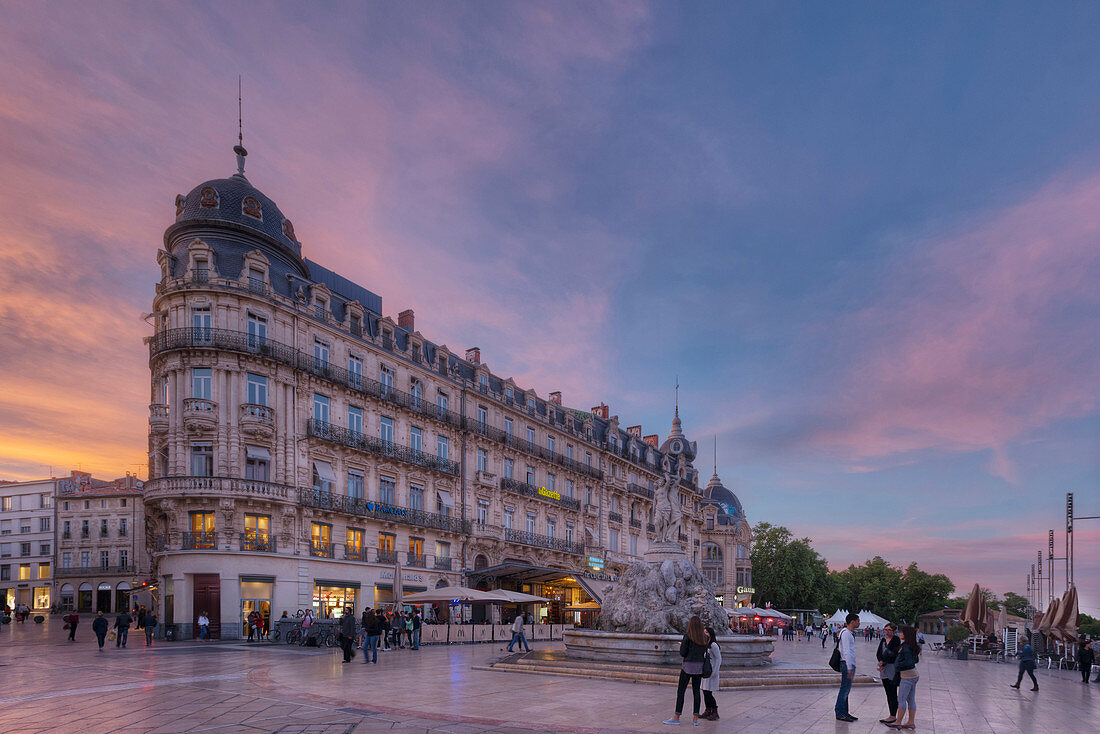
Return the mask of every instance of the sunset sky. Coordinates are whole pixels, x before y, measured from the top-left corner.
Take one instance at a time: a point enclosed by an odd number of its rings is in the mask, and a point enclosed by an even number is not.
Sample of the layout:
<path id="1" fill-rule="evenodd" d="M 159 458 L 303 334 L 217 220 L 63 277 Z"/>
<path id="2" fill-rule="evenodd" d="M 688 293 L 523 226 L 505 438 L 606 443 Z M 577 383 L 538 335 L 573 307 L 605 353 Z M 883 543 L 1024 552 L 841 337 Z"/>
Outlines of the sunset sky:
<path id="1" fill-rule="evenodd" d="M 381 294 L 387 315 L 413 307 L 421 332 L 458 352 L 477 344 L 491 370 L 583 410 L 604 400 L 625 424 L 667 435 L 677 375 L 684 428 L 698 443 L 705 477 L 717 435 L 719 474 L 743 501 L 749 520 L 785 524 L 839 567 L 875 556 L 949 574 L 962 594 L 973 584 L 1024 593 L 1025 577 L 1053 527 L 1062 553 L 1065 492 L 1074 491 L 1079 514 L 1100 516 L 1100 51 L 1100 4 L 981 4 L 583 3 L 36 3 L 0 2 L 0 477 L 26 480 L 81 467 L 105 479 L 145 469 L 149 394 L 145 323 L 158 273 L 155 257 L 178 193 L 235 171 L 238 73 L 243 76 L 248 177 L 292 219 L 306 255 Z M 1082 610 L 1100 616 L 1100 521 L 1084 521 L 1075 541 Z"/>

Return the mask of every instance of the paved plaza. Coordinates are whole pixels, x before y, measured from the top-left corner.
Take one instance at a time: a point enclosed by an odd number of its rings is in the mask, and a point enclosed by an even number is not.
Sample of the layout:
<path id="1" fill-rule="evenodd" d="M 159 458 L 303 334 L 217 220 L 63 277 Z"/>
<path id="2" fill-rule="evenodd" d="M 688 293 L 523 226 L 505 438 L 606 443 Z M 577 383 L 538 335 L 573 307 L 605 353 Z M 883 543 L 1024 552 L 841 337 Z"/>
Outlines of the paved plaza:
<path id="1" fill-rule="evenodd" d="M 278 644 L 159 642 L 147 650 L 140 632 L 131 635 L 128 649 L 107 648 L 98 654 L 89 623 L 80 625 L 77 643 L 69 643 L 57 619 L 45 625 L 5 625 L 0 638 L 0 663 L 6 688 L 0 700 L 0 732 L 216 732 L 432 732 L 451 733 L 551 731 L 570 732 L 673 731 L 660 723 L 673 709 L 674 689 L 663 686 L 470 669 L 504 654 L 500 645 L 460 645 L 383 653 L 377 665 L 363 665 L 361 655 L 345 666 L 337 650 L 301 648 Z M 1100 685 L 1083 686 L 1076 672 L 1039 670 L 1040 693 L 1011 689 L 1016 666 L 979 661 L 957 661 L 929 653 L 920 666 L 917 730 L 945 734 L 956 732 L 1041 733 L 1097 730 L 1100 720 Z M 846 725 L 833 719 L 833 687 L 788 689 L 730 690 L 717 694 L 722 721 L 701 723 L 700 730 L 723 732 L 884 732 L 885 700 L 880 687 L 853 688 L 850 707 L 860 721 Z M 819 666 L 826 658 L 819 642 L 776 642 L 776 658 L 780 665 Z M 857 650 L 862 668 L 870 667 L 875 644 L 859 641 Z M 561 643 L 542 643 L 535 647 L 559 647 Z"/>

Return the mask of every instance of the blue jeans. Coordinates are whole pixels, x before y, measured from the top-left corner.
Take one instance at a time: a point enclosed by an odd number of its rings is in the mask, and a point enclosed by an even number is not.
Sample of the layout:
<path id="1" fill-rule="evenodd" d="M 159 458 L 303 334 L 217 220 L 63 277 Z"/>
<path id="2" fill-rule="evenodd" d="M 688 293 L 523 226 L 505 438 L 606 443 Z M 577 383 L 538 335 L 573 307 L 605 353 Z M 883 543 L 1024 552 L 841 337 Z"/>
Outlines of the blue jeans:
<path id="1" fill-rule="evenodd" d="M 364 652 L 364 661 L 365 663 L 369 653 L 372 657 L 371 662 L 376 663 L 379 640 L 379 636 L 375 635 L 369 635 L 365 637 L 365 643 L 363 648 Z"/>
<path id="2" fill-rule="evenodd" d="M 848 667 L 842 660 L 841 682 L 834 710 L 836 717 L 849 716 L 848 703 L 848 697 L 852 682 L 852 678 L 849 673 Z"/>
<path id="3" fill-rule="evenodd" d="M 520 631 L 521 632 L 514 632 L 513 637 L 508 646 L 508 651 L 512 652 L 514 644 L 521 643 L 525 650 L 529 652 L 530 650 L 526 640 L 524 632 Z"/>
<path id="4" fill-rule="evenodd" d="M 915 689 L 919 678 L 901 678 L 900 681 L 898 697 L 898 709 L 899 715 L 907 710 L 910 711 L 915 711 Z"/>
<path id="5" fill-rule="evenodd" d="M 209 634 L 209 629 L 207 625 L 201 625 L 200 630 L 199 639 L 206 639 Z"/>
<path id="6" fill-rule="evenodd" d="M 413 649 L 419 649 L 420 643 L 421 629 L 418 628 L 413 630 L 413 640 L 412 645 Z"/>
<path id="7" fill-rule="evenodd" d="M 128 632 L 128 627 L 120 627 L 117 631 L 116 643 L 116 647 L 125 646 L 126 644 Z"/>

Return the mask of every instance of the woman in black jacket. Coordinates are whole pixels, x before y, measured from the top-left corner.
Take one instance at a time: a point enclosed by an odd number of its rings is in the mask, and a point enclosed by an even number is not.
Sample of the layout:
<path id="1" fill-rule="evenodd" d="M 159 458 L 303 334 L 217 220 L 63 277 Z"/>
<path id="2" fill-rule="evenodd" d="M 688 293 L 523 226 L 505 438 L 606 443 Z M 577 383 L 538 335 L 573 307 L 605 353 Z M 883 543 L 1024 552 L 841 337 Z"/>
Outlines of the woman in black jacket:
<path id="1" fill-rule="evenodd" d="M 700 691 L 704 662 L 709 646 L 707 635 L 701 619 L 697 616 L 692 616 L 688 622 L 687 631 L 681 643 L 680 653 L 684 661 L 680 673 L 677 692 L 675 716 L 662 723 L 672 725 L 679 725 L 684 703 L 684 699 L 687 686 L 690 680 L 693 693 L 693 725 L 699 726 Z"/>
<path id="2" fill-rule="evenodd" d="M 901 643 L 896 633 L 896 628 L 891 622 L 884 627 L 884 636 L 880 643 L 876 654 L 883 687 L 886 694 L 890 714 L 889 718 L 881 719 L 881 723 L 890 724 L 895 722 L 897 716 L 898 702 L 897 692 L 898 683 L 895 679 L 895 662 Z"/>

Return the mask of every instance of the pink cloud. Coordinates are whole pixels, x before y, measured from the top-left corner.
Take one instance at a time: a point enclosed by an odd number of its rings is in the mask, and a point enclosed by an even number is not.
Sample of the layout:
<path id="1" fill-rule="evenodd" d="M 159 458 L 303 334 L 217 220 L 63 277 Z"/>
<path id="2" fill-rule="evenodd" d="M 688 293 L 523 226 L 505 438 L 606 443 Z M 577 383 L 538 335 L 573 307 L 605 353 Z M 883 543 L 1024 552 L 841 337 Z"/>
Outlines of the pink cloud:
<path id="1" fill-rule="evenodd" d="M 854 364 L 841 388 L 826 400 L 826 411 L 836 418 L 813 434 L 812 444 L 856 463 L 926 449 L 990 452 L 989 472 L 1013 481 L 1015 477 L 1010 446 L 1058 420 L 1086 415 L 1097 408 L 1100 358 L 1096 350 L 1095 319 L 1100 298 L 1100 229 L 1100 174 L 1080 179 L 1056 181 L 1019 203 L 960 233 L 930 241 L 918 255 L 905 259 L 885 275 L 880 303 L 854 314 L 842 331 L 858 335 Z"/>

